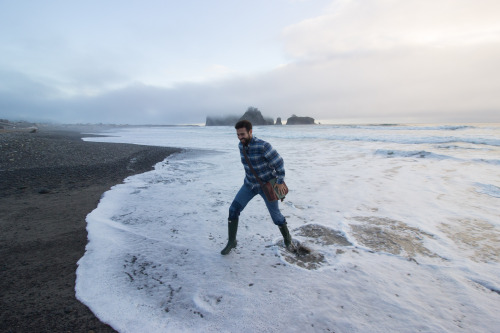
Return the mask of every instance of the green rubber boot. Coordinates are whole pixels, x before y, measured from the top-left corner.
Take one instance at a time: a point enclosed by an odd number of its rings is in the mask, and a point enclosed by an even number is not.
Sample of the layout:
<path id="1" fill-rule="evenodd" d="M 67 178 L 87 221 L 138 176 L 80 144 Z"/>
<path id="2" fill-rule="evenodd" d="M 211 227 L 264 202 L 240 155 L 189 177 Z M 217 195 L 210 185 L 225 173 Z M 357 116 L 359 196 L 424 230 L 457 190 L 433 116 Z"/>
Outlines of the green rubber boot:
<path id="1" fill-rule="evenodd" d="M 231 249 L 235 248 L 237 244 L 236 237 L 238 226 L 238 219 L 234 219 L 232 220 L 228 220 L 228 242 L 226 246 L 221 252 L 222 255 L 227 255 L 231 250 Z"/>
<path id="2" fill-rule="evenodd" d="M 292 238 L 287 227 L 287 223 L 285 222 L 283 225 L 279 226 L 280 231 L 283 236 L 285 247 L 287 247 L 287 248 L 291 245 L 292 241 Z"/>

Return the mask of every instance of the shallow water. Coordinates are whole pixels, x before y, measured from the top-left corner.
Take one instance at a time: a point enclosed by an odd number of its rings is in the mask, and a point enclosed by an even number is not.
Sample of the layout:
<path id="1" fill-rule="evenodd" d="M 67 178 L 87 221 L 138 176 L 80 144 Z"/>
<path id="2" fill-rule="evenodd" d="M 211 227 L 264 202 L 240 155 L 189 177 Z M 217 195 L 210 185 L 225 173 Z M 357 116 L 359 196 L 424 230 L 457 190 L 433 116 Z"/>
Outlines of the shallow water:
<path id="1" fill-rule="evenodd" d="M 261 331 L 412 332 L 420 330 L 434 332 L 463 330 L 493 332 L 500 324 L 497 313 L 500 300 L 500 124 L 485 125 L 303 126 L 254 127 L 254 135 L 270 142 L 284 158 L 289 195 L 281 206 L 294 238 L 312 252 L 298 255 L 283 249 L 279 229 L 272 224 L 261 198 L 254 199 L 242 213 L 238 235 L 238 247 L 228 256 L 219 255 L 227 239 L 227 209 L 243 181 L 244 174 L 239 157 L 235 132 L 232 127 L 152 127 L 124 129 L 109 133 L 112 137 L 86 139 L 90 141 L 121 142 L 186 148 L 184 152 L 171 156 L 150 172 L 132 177 L 105 193 L 97 209 L 87 216 L 89 243 L 77 271 L 77 297 L 90 307 L 100 319 L 122 332 L 205 331 Z"/>

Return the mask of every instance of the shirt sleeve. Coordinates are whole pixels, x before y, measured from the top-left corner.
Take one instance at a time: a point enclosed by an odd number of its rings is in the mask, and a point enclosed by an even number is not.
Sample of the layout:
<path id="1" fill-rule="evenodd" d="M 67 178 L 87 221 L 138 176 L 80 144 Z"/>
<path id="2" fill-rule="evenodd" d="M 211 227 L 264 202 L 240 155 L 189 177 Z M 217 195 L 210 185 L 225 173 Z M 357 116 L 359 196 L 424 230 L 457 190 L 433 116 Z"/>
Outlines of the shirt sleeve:
<path id="1" fill-rule="evenodd" d="M 266 142 L 265 146 L 264 147 L 265 149 L 264 156 L 268 162 L 270 167 L 275 170 L 277 178 L 277 182 L 278 184 L 282 184 L 284 182 L 285 174 L 284 162 L 283 159 L 275 149 L 270 144 Z"/>

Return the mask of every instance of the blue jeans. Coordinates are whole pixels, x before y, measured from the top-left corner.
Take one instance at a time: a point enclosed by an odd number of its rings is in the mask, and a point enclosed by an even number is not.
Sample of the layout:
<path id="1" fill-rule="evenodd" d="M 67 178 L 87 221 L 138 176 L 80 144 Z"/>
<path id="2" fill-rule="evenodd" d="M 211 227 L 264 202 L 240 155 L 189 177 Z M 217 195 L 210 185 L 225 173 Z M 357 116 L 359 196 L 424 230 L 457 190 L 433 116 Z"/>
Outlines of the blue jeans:
<path id="1" fill-rule="evenodd" d="M 260 187 L 252 189 L 249 185 L 243 184 L 233 201 L 229 209 L 229 220 L 238 219 L 240 214 L 244 209 L 249 202 L 258 194 L 262 197 L 265 203 L 273 221 L 275 225 L 282 226 L 286 221 L 285 217 L 281 213 L 279 207 L 278 201 L 269 202 L 266 198 L 261 188 Z"/>

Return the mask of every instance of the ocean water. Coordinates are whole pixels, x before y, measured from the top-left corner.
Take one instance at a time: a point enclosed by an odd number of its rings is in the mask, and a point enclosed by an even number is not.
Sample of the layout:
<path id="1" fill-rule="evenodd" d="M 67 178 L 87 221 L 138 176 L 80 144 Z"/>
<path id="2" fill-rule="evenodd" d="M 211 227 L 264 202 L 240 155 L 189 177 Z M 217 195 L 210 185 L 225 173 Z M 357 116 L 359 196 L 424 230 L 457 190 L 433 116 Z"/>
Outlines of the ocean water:
<path id="1" fill-rule="evenodd" d="M 498 332 L 500 325 L 500 140 L 500 124 L 432 125 L 339 126 L 271 126 L 254 128 L 254 135 L 271 143 L 284 158 L 289 195 L 281 205 L 293 237 L 311 250 L 309 254 L 294 255 L 283 248 L 281 233 L 273 224 L 260 197 L 256 197 L 241 214 L 238 235 L 238 247 L 226 256 L 219 255 L 227 240 L 227 218 L 229 205 L 243 182 L 244 174 L 239 156 L 235 131 L 232 127 L 149 127 L 116 129 L 105 137 L 87 137 L 88 141 L 119 142 L 184 148 L 183 152 L 169 157 L 149 172 L 130 177 L 104 194 L 97 208 L 87 216 L 89 242 L 77 268 L 76 296 L 102 320 L 122 332 Z"/>

